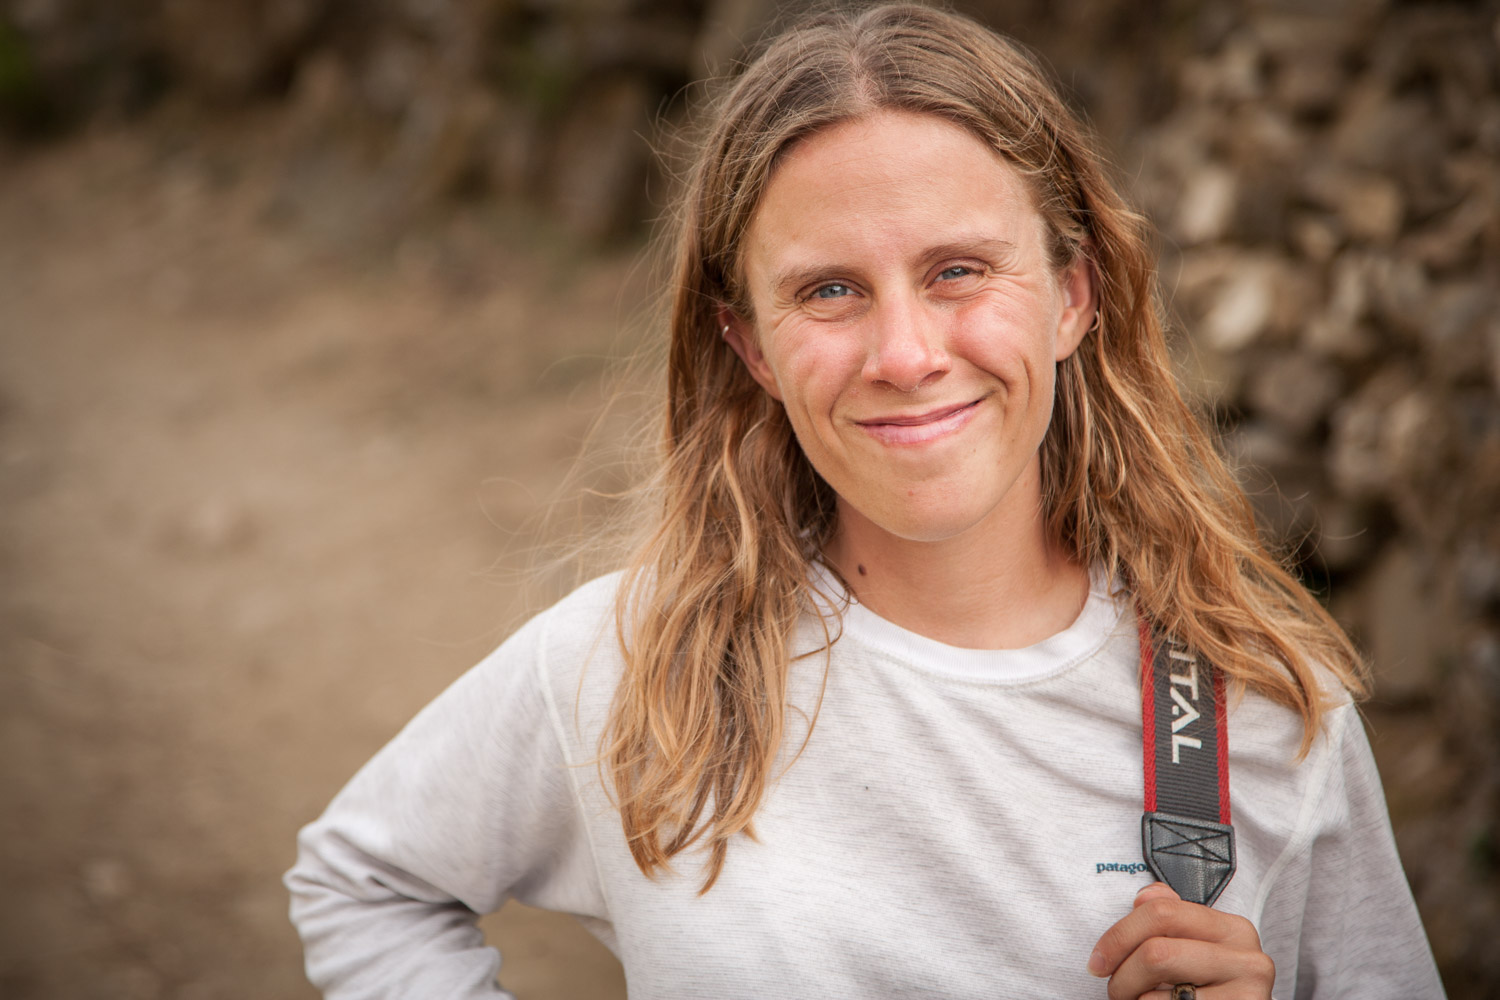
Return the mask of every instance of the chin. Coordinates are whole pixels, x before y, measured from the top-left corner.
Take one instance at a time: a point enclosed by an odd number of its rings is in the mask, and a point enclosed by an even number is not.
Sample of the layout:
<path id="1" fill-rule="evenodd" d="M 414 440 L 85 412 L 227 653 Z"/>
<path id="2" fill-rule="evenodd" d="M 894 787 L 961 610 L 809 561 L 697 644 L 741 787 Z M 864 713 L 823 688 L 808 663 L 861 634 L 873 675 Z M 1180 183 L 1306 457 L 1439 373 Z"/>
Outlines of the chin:
<path id="1" fill-rule="evenodd" d="M 877 527 L 889 534 L 906 541 L 924 543 L 944 542 L 963 535 L 984 520 L 984 513 L 977 511 L 934 511 L 930 509 L 881 512 L 867 518 Z"/>

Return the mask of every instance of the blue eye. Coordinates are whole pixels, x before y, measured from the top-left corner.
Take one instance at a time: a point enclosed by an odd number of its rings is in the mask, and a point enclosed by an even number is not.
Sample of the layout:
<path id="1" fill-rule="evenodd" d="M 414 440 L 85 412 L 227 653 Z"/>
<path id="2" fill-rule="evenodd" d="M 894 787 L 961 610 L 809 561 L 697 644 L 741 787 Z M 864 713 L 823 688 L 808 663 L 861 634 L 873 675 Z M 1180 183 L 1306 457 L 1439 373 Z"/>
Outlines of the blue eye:
<path id="1" fill-rule="evenodd" d="M 945 269 L 939 275 L 940 279 L 950 280 L 967 276 L 972 273 L 972 269 L 966 266 L 956 265 Z"/>
<path id="2" fill-rule="evenodd" d="M 849 294 L 850 290 L 847 286 L 837 283 L 833 283 L 819 287 L 813 292 L 813 296 L 818 298 L 827 299 L 842 297 Z"/>

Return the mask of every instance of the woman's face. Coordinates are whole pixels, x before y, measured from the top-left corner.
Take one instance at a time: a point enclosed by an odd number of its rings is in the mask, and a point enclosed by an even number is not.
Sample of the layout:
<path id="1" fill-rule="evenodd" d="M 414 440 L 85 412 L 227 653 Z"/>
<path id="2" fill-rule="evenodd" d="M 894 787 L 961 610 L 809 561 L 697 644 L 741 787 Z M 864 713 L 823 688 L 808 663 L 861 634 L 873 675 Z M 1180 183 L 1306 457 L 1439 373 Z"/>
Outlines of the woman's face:
<path id="1" fill-rule="evenodd" d="M 812 465 L 838 495 L 841 527 L 854 519 L 889 535 L 918 542 L 951 539 L 986 525 L 1035 522 L 1040 502 L 1039 448 L 1052 414 L 1055 364 L 1074 350 L 1093 318 L 1092 274 L 1085 263 L 1058 274 L 1048 263 L 1044 224 L 1020 175 L 974 135 L 938 117 L 884 110 L 814 135 L 790 149 L 776 169 L 746 236 L 743 263 L 754 323 L 725 312 L 726 336 L 759 383 L 784 405 L 799 442 Z"/>

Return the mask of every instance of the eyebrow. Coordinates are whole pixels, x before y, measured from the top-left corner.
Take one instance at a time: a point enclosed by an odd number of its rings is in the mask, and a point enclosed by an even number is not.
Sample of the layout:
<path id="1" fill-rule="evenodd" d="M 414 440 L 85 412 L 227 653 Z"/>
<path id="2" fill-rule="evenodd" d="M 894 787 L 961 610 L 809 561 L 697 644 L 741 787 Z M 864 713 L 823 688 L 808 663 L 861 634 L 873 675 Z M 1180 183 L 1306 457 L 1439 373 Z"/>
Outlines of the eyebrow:
<path id="1" fill-rule="evenodd" d="M 1007 261 L 1017 255 L 1018 247 L 1014 242 L 998 238 L 977 236 L 971 239 L 960 239 L 932 246 L 921 252 L 919 259 L 930 262 L 952 257 L 974 256 L 995 261 Z M 790 266 L 774 274 L 770 286 L 773 292 L 782 293 L 800 288 L 817 281 L 849 274 L 855 268 L 842 264 L 818 264 L 805 266 Z"/>

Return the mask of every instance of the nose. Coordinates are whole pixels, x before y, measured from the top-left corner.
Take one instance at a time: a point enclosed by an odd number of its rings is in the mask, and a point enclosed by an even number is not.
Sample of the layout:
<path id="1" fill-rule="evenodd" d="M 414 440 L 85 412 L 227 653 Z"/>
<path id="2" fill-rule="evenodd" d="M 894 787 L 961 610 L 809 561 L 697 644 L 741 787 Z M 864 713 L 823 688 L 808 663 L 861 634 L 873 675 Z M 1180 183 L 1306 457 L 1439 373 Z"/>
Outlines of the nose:
<path id="1" fill-rule="evenodd" d="M 890 386 L 904 392 L 910 392 L 938 379 L 952 366 L 944 344 L 941 319 L 913 298 L 899 297 L 879 304 L 871 313 L 868 320 L 871 324 L 869 349 L 862 375 L 869 382 Z"/>

